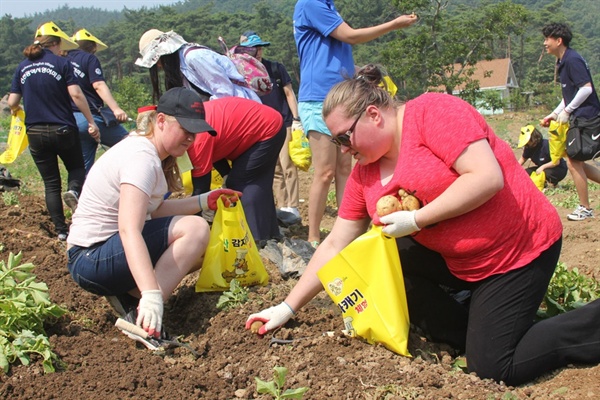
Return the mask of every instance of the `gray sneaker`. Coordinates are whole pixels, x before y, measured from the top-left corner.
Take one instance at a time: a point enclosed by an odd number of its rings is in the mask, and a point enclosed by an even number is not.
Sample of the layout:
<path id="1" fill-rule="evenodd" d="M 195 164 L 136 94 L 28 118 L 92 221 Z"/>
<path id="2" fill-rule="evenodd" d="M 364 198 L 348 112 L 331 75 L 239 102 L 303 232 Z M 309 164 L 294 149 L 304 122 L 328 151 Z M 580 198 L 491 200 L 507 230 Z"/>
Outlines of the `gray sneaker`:
<path id="1" fill-rule="evenodd" d="M 73 190 L 66 191 L 68 192 L 63 193 L 63 200 L 67 206 L 71 209 L 73 213 L 75 212 L 78 204 L 78 196 L 79 196 L 77 192 Z"/>
<path id="2" fill-rule="evenodd" d="M 137 308 L 140 300 L 132 296 L 127 293 L 117 295 L 113 296 L 105 296 L 109 304 L 113 309 L 121 318 L 125 319 L 129 322 L 135 323 Z M 133 319 L 127 317 L 133 315 Z"/>
<path id="3" fill-rule="evenodd" d="M 581 205 L 579 205 L 573 212 L 567 215 L 567 219 L 571 221 L 580 221 L 584 220 L 588 218 L 594 218 L 593 211 L 592 209 L 589 209 Z"/>

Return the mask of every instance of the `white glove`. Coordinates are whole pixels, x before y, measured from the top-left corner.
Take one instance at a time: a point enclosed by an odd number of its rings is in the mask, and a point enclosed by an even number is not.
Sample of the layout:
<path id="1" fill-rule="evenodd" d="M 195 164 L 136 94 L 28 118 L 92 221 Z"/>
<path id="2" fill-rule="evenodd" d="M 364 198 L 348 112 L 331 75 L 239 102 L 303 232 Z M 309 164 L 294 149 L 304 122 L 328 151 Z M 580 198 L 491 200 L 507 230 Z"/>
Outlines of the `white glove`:
<path id="1" fill-rule="evenodd" d="M 161 290 L 147 290 L 141 292 L 142 297 L 139 302 L 136 324 L 143 327 L 151 336 L 158 337 L 161 331 L 163 315 L 163 299 Z"/>
<path id="2" fill-rule="evenodd" d="M 569 122 L 570 114 L 565 110 L 564 110 L 559 113 L 557 119 L 556 117 L 556 121 L 562 124 L 568 123 Z"/>
<path id="3" fill-rule="evenodd" d="M 416 223 L 415 218 L 416 210 L 411 211 L 397 211 L 382 217 L 380 217 L 380 222 L 385 225 L 382 230 L 383 233 L 389 236 L 398 238 L 409 235 L 420 230 Z"/>
<path id="4" fill-rule="evenodd" d="M 294 316 L 294 312 L 288 304 L 283 302 L 278 305 L 271 307 L 255 314 L 250 315 L 247 320 L 245 326 L 246 329 L 250 329 L 251 324 L 256 321 L 261 321 L 267 323 L 261 327 L 258 331 L 258 335 L 263 335 L 267 332 L 285 324 L 290 319 Z"/>
<path id="5" fill-rule="evenodd" d="M 302 121 L 298 121 L 294 120 L 292 123 L 292 127 L 291 125 L 292 132 L 298 130 L 304 131 L 303 126 L 301 122 Z"/>

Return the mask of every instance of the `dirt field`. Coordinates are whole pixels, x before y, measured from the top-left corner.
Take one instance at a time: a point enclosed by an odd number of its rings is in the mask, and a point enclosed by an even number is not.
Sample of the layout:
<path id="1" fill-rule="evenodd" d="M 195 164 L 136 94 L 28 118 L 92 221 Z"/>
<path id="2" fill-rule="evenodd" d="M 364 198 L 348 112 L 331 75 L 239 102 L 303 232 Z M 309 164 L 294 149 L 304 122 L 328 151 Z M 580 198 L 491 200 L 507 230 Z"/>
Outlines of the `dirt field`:
<path id="1" fill-rule="evenodd" d="M 15 364 L 8 375 L 0 375 L 0 397 L 8 399 L 83 399 L 88 398 L 117 399 L 230 399 L 273 398 L 257 394 L 255 379 L 271 380 L 275 365 L 289 368 L 285 388 L 308 387 L 305 399 L 581 399 L 600 399 L 600 366 L 573 366 L 551 373 L 525 386 L 509 387 L 465 373 L 452 367 L 456 355 L 445 346 L 429 342 L 413 333 L 408 347 L 414 358 L 401 357 L 380 346 L 373 346 L 337 333 L 332 337 L 322 336 L 327 331 L 340 332 L 343 326 L 339 312 L 324 292 L 308 305 L 277 334 L 277 338 L 296 339 L 290 344 L 271 344 L 271 336 L 261 338 L 244 330 L 246 315 L 283 300 L 294 281 L 283 281 L 274 266 L 266 261 L 272 280 L 268 286 L 252 290 L 250 301 L 240 308 L 227 312 L 220 311 L 215 307 L 219 294 L 199 294 L 194 292 L 195 274 L 185 281 L 166 305 L 164 325 L 169 332 L 177 334 L 202 355 L 196 359 L 185 349 L 170 350 L 163 354 L 155 354 L 123 335 L 114 327 L 115 317 L 105 300 L 81 290 L 71 279 L 66 268 L 65 244 L 55 239 L 42 197 L 21 197 L 18 206 L 6 206 L 0 202 L 0 243 L 5 246 L 1 258 L 6 259 L 9 251 L 24 253 L 23 261 L 35 263 L 37 277 L 48 284 L 52 300 L 68 309 L 69 313 L 56 324 L 46 328 L 53 348 L 63 362 L 56 373 L 44 375 L 39 360 L 26 367 Z M 561 261 L 587 275 L 600 279 L 598 263 L 600 256 L 600 221 L 568 222 L 565 217 L 570 210 L 557 205 L 565 227 Z M 571 191 L 558 191 L 548 196 L 559 203 L 574 192 L 568 178 L 565 186 Z M 310 174 L 302 173 L 302 197 L 307 199 Z M 330 228 L 336 210 L 330 208 L 322 227 Z M 306 239 L 307 227 L 292 230 L 292 236 Z M 597 214 L 599 189 L 590 192 Z M 300 207 L 306 224 L 307 202 Z"/>

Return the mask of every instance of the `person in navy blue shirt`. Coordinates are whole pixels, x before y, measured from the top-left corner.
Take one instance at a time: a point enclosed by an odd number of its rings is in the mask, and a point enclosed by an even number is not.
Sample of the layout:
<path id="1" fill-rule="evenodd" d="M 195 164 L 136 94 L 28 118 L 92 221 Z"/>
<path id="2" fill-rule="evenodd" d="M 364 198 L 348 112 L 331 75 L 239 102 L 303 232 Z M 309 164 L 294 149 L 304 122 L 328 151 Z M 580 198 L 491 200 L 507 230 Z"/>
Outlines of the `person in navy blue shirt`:
<path id="1" fill-rule="evenodd" d="M 527 125 L 521 129 L 518 146 L 518 148 L 523 148 L 523 152 L 519 160 L 520 165 L 523 165 L 527 160 L 531 160 L 532 166 L 525 168 L 526 172 L 530 175 L 535 171 L 538 174 L 545 173 L 546 178 L 546 182 L 555 186 L 566 176 L 568 169 L 565 161 L 562 157 L 555 165 L 551 158 L 548 138 L 544 139 L 540 131 L 536 129 L 533 125 Z"/>
<path id="2" fill-rule="evenodd" d="M 59 56 L 60 50 L 64 51 L 78 47 L 61 29 L 51 21 L 38 26 L 33 44 L 26 47 L 23 52 L 26 59 L 19 64 L 13 77 L 8 103 L 14 116 L 19 110 L 22 98 L 25 115 L 26 131 L 29 143 L 30 153 L 39 171 L 44 183 L 46 205 L 59 240 L 66 240 L 68 232 L 61 196 L 62 187 L 58 160 L 59 156 L 68 172 L 68 190 L 64 195 L 65 202 L 73 209 L 77 206 L 74 193 L 80 193 L 85 179 L 85 171 L 78 130 L 71 106 L 71 99 L 84 115 L 88 123 L 88 134 L 95 139 L 99 139 L 99 131 L 91 113 L 86 99 L 79 86 L 71 65 L 67 59 Z"/>
<path id="3" fill-rule="evenodd" d="M 547 127 L 552 119 L 562 123 L 570 122 L 570 126 L 581 126 L 582 135 L 588 135 L 593 148 L 588 152 L 592 155 L 588 157 L 567 158 L 567 165 L 573 179 L 576 188 L 580 203 L 576 209 L 566 217 L 570 221 L 579 221 L 593 217 L 593 211 L 590 207 L 587 183 L 588 178 L 600 184 L 600 170 L 592 165 L 584 162 L 595 157 L 600 148 L 600 104 L 587 63 L 577 52 L 569 47 L 572 37 L 572 32 L 567 25 L 559 23 L 551 23 L 543 27 L 544 45 L 548 54 L 554 55 L 557 59 L 556 65 L 562 90 L 562 100 L 555 110 L 540 121 L 541 126 Z"/>
<path id="4" fill-rule="evenodd" d="M 95 54 L 100 51 L 104 50 L 109 47 L 85 29 L 80 29 L 74 35 L 72 39 L 79 45 L 79 49 L 68 51 L 67 56 L 73 67 L 80 86 L 87 100 L 95 122 L 100 130 L 100 143 L 111 148 L 129 133 L 122 125 L 107 126 L 100 114 L 100 109 L 106 104 L 111 110 L 119 122 L 127 122 L 127 113 L 121 109 L 113 97 L 110 90 L 105 81 L 100 62 Z M 87 174 L 94 163 L 98 144 L 87 132 L 87 120 L 83 114 L 73 102 L 72 104 L 79 131 L 85 167 Z"/>

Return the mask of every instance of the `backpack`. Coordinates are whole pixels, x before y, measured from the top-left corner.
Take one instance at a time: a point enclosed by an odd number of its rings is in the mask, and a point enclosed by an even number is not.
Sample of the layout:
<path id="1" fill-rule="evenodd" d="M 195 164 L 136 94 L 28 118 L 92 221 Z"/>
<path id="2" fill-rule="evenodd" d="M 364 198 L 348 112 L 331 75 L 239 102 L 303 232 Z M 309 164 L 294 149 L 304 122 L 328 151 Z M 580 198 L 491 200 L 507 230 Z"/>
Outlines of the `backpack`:
<path id="1" fill-rule="evenodd" d="M 218 40 L 222 47 L 226 55 L 234 64 L 240 74 L 244 77 L 246 85 L 260 96 L 268 95 L 272 91 L 273 85 L 265 67 L 257 58 L 245 53 L 236 53 L 235 50 L 237 47 L 228 48 L 223 38 L 219 36 Z"/>

